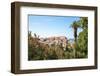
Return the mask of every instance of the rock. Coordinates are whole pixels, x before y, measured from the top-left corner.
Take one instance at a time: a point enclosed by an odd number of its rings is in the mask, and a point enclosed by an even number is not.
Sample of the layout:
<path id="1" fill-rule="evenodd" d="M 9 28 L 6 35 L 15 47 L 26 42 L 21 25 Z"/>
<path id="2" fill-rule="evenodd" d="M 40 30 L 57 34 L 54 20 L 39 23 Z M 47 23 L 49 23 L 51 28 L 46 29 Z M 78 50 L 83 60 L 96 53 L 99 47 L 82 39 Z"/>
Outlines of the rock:
<path id="1" fill-rule="evenodd" d="M 55 45 L 61 45 L 62 47 L 66 47 L 68 43 L 68 41 L 66 37 L 64 36 L 61 36 L 57 37 L 52 37 L 44 38 L 40 38 L 39 42 L 50 45 L 50 46 L 54 44 Z"/>

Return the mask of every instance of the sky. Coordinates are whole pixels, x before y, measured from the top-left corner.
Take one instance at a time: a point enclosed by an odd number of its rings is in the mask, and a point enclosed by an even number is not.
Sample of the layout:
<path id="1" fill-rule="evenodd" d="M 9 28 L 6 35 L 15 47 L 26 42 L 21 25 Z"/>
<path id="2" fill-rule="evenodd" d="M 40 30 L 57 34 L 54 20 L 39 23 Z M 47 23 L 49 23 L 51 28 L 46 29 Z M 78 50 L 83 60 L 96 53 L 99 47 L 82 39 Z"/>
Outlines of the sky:
<path id="1" fill-rule="evenodd" d="M 74 30 L 70 27 L 73 21 L 77 21 L 81 18 L 80 17 L 70 16 L 50 16 L 36 15 L 29 15 L 28 18 L 28 23 L 29 31 L 31 31 L 33 36 L 34 32 L 35 33 L 41 37 L 46 38 L 44 37 L 58 36 L 65 36 L 69 39 L 73 39 L 74 38 L 73 33 L 74 35 L 73 31 Z M 82 29 L 78 29 L 78 34 L 81 30 Z"/>

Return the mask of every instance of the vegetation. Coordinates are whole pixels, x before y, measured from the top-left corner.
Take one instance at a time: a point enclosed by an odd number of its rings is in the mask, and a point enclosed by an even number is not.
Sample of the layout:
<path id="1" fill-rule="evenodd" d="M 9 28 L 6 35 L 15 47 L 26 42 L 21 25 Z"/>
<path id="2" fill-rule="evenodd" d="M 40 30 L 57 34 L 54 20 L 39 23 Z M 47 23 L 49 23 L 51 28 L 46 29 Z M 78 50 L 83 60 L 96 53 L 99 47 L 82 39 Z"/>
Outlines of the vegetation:
<path id="1" fill-rule="evenodd" d="M 82 29 L 83 29 L 83 31 L 79 33 L 78 40 L 78 44 L 80 51 L 80 53 L 84 56 L 82 57 L 87 57 L 88 51 L 88 19 L 86 17 L 82 17 L 80 20 L 80 24 Z"/>
<path id="2" fill-rule="evenodd" d="M 74 22 L 72 26 L 73 26 L 72 29 L 74 26 L 74 31 L 76 30 L 76 32 L 74 32 L 74 37 L 75 38 L 74 41 L 75 39 L 74 45 L 75 43 L 74 47 L 73 52 L 74 50 L 74 57 L 77 58 L 86 58 L 88 53 L 88 21 L 87 17 L 81 17 L 79 21 L 75 22 Z M 83 30 L 79 33 L 78 38 L 77 37 L 77 29 L 80 28 Z"/>
<path id="3" fill-rule="evenodd" d="M 51 44 L 53 45 L 49 46 L 48 44 L 40 43 L 39 41 L 40 39 L 38 35 L 34 34 L 34 36 L 32 36 L 31 32 L 29 32 L 28 37 L 28 60 L 45 60 L 60 59 L 72 59 L 76 58 L 74 59 L 79 58 L 87 58 L 88 50 L 88 21 L 87 17 L 81 17 L 79 21 L 74 21 L 71 26 L 72 27 L 74 32 L 73 31 L 74 39 L 74 43 L 67 42 L 69 43 L 67 44 L 65 49 L 63 49 L 62 45 Z M 83 29 L 82 30 L 78 35 L 77 33 L 78 28 L 79 28 Z"/>
<path id="4" fill-rule="evenodd" d="M 77 31 L 80 26 L 78 21 L 74 21 L 71 26 L 73 29 L 74 30 L 74 34 L 75 42 L 77 41 Z"/>

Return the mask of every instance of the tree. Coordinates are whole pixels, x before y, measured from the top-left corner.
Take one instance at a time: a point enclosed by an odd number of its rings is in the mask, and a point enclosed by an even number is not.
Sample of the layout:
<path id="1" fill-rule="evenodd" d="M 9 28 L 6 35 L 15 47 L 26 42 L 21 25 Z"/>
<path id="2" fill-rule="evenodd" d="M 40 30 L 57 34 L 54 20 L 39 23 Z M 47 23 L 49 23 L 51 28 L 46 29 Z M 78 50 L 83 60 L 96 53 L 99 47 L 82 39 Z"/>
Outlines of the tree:
<path id="1" fill-rule="evenodd" d="M 80 20 L 78 21 L 74 21 L 71 26 L 74 30 L 74 39 L 75 41 L 73 51 L 74 58 L 82 58 L 87 57 L 88 49 L 87 51 L 88 47 L 88 18 L 86 17 L 80 17 Z M 78 28 L 81 28 L 82 30 L 77 37 L 77 32 Z"/>
<path id="2" fill-rule="evenodd" d="M 88 49 L 88 18 L 86 17 L 81 17 L 80 19 L 80 23 L 81 27 L 83 30 L 83 31 L 79 33 L 78 40 L 78 45 L 81 53 L 79 54 L 81 54 L 80 57 L 87 57 Z"/>
<path id="3" fill-rule="evenodd" d="M 79 34 L 78 39 L 78 45 L 80 48 L 80 52 L 86 54 L 84 55 L 86 58 L 88 46 L 88 32 L 87 31 L 89 30 L 86 29 L 84 30 Z"/>
<path id="4" fill-rule="evenodd" d="M 76 57 L 76 53 L 77 49 L 76 51 L 77 43 L 77 31 L 80 26 L 79 23 L 79 21 L 74 21 L 71 26 L 73 28 L 74 32 L 74 42 L 73 55 L 74 59 Z"/>
<path id="5" fill-rule="evenodd" d="M 76 44 L 77 41 L 77 31 L 80 26 L 78 22 L 79 21 L 74 21 L 71 26 L 73 28 L 74 32 L 74 38 Z"/>
<path id="6" fill-rule="evenodd" d="M 88 27 L 88 18 L 86 17 L 80 17 L 80 21 L 79 22 L 80 24 L 82 29 L 87 29 Z"/>

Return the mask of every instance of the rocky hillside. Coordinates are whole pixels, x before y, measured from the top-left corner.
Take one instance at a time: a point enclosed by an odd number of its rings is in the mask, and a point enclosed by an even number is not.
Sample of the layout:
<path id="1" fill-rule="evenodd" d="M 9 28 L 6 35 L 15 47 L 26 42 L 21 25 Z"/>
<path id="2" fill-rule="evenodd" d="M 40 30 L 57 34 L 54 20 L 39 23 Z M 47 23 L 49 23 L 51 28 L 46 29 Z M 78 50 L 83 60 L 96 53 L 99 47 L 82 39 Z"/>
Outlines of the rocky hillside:
<path id="1" fill-rule="evenodd" d="M 50 46 L 54 44 L 57 45 L 61 45 L 62 47 L 66 47 L 68 43 L 68 41 L 66 37 L 64 36 L 60 36 L 58 37 L 52 37 L 44 38 L 40 38 L 39 42 L 41 43 L 48 44 Z"/>

